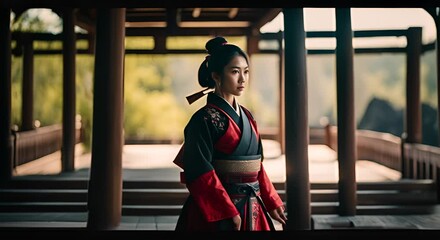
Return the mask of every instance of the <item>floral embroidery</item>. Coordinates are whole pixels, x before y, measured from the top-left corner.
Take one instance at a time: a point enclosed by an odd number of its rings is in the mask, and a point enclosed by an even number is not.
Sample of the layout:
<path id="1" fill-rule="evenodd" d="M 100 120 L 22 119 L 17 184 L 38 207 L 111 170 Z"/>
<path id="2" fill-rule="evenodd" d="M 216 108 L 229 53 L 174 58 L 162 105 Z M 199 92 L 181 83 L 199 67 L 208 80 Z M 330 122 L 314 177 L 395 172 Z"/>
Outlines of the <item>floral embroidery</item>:
<path id="1" fill-rule="evenodd" d="M 205 121 L 206 121 L 210 120 L 213 125 L 218 129 L 222 131 L 224 131 L 225 123 L 225 117 L 216 109 L 211 107 L 207 107 L 206 110 L 206 111 L 209 115 L 209 120 L 207 115 L 206 117 L 205 115 Z"/>

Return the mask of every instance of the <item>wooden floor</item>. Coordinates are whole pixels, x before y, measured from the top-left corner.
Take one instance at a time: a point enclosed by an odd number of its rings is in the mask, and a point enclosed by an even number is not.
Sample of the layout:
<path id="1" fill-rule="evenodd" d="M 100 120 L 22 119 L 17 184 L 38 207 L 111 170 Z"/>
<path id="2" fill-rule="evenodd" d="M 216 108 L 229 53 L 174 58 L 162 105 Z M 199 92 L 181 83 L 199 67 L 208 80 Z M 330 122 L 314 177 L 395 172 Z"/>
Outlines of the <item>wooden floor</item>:
<path id="1" fill-rule="evenodd" d="M 378 215 L 370 216 L 366 215 L 358 216 L 318 215 L 312 215 L 312 230 L 323 232 L 329 231 L 333 232 L 342 231 L 347 235 L 351 231 L 362 232 L 362 230 L 370 230 L 380 231 L 386 229 L 393 231 L 410 230 L 427 230 L 431 234 L 440 230 L 440 207 L 436 208 L 433 214 L 425 215 Z M 132 179 L 178 181 L 180 169 L 171 162 L 179 149 L 180 145 L 126 145 L 123 149 L 123 179 Z M 39 230 L 50 229 L 84 229 L 87 221 L 87 213 L 0 213 L 0 231 L 11 231 L 29 229 Z M 309 145 L 309 177 L 311 182 L 338 182 L 338 165 L 336 153 L 325 145 Z M 122 216 L 121 225 L 115 230 L 126 231 L 158 231 L 173 232 L 178 216 Z M 56 152 L 37 161 L 17 167 L 14 173 L 16 177 L 24 176 L 38 178 L 45 177 L 60 173 L 61 166 L 60 161 L 60 153 Z M 356 178 L 358 182 L 394 181 L 400 179 L 400 173 L 369 161 L 358 160 L 356 164 Z M 270 140 L 264 140 L 263 145 L 265 149 L 265 169 L 273 182 L 283 182 L 285 178 L 285 156 L 280 152 L 278 143 Z M 76 151 L 75 172 L 63 174 L 63 177 L 82 178 L 88 179 L 91 157 L 90 153 L 84 153 L 81 145 L 77 145 Z M 283 233 L 281 225 L 277 224 L 277 230 Z"/>

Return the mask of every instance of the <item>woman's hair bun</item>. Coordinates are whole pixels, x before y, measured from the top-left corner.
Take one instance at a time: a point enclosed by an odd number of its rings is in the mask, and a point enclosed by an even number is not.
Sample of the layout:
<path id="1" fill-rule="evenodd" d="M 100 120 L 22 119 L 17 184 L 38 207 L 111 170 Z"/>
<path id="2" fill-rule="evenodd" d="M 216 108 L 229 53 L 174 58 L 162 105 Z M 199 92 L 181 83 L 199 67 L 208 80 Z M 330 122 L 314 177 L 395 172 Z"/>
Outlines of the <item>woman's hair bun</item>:
<path id="1" fill-rule="evenodd" d="M 211 54 L 219 47 L 227 43 L 227 40 L 223 37 L 218 36 L 210 40 L 206 43 L 205 47 L 207 50 L 209 54 Z"/>

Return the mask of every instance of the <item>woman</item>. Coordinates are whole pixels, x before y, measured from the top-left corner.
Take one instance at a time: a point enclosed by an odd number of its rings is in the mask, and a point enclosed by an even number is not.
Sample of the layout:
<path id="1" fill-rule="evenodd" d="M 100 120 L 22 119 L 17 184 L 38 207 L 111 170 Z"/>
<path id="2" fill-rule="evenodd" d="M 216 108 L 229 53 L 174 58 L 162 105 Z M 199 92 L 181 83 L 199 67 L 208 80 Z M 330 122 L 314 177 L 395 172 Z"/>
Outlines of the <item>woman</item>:
<path id="1" fill-rule="evenodd" d="M 181 174 L 181 181 L 186 184 L 190 194 L 183 207 L 176 226 L 177 231 L 211 231 L 226 230 L 249 231 L 266 231 L 275 230 L 271 218 L 284 225 L 287 219 L 284 213 L 284 204 L 267 175 L 262 164 L 263 154 L 261 139 L 258 133 L 256 122 L 249 111 L 238 103 L 236 98 L 242 94 L 249 79 L 249 60 L 247 54 L 236 45 L 230 44 L 222 37 L 215 37 L 206 43 L 208 55 L 199 67 L 198 78 L 199 84 L 207 89 L 188 97 L 189 104 L 206 94 L 205 91 L 215 89 L 207 95 L 207 104 L 197 111 L 190 120 L 184 130 L 184 143 L 174 162 L 184 170 Z"/>

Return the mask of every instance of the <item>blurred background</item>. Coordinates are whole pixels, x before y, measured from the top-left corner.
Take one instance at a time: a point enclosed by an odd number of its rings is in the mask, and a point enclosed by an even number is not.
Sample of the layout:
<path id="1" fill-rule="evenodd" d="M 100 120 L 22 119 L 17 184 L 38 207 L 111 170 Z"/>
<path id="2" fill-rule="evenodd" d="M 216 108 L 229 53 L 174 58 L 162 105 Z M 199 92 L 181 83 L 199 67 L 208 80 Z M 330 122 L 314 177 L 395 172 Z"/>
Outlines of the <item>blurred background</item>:
<path id="1" fill-rule="evenodd" d="M 200 63 L 205 59 L 205 54 L 191 54 L 143 55 L 127 54 L 125 58 L 124 113 L 124 132 L 126 140 L 142 140 L 178 142 L 182 141 L 184 127 L 192 114 L 205 103 L 204 97 L 190 106 L 184 97 L 202 89 L 197 82 L 197 73 Z M 358 129 L 366 129 L 389 133 L 398 136 L 402 135 L 404 123 L 406 53 L 354 54 L 355 116 Z M 279 83 L 280 83 L 278 54 L 252 54 L 251 59 L 251 80 L 245 93 L 238 101 L 253 112 L 261 132 L 277 131 L 279 124 Z M 310 127 L 320 127 L 324 122 L 336 125 L 336 60 L 334 54 L 315 54 L 307 56 L 308 104 L 308 118 Z M 35 126 L 39 127 L 62 123 L 62 55 L 35 55 L 34 70 L 34 112 Z M 351 13 L 353 31 L 363 30 L 398 29 L 406 30 L 410 27 L 423 27 L 422 44 L 434 43 L 436 36 L 435 23 L 430 15 L 422 8 L 353 8 Z M 423 54 L 421 60 L 421 91 L 423 144 L 438 146 L 436 60 L 435 49 Z M 76 111 L 84 129 L 84 144 L 86 150 L 90 150 L 93 109 L 93 81 L 94 55 L 78 54 L 76 58 Z M 57 33 L 62 33 L 62 20 L 49 9 L 29 9 L 17 19 L 11 14 L 12 31 Z M 335 31 L 335 8 L 304 8 L 305 31 Z M 12 56 L 12 123 L 18 131 L 21 125 L 22 57 Z M 406 47 L 406 37 L 383 37 L 379 38 L 353 38 L 354 48 L 371 47 Z M 203 48 L 209 37 L 168 37 L 167 49 Z M 154 45 L 153 37 L 126 37 L 126 49 L 152 49 Z M 321 39 L 306 39 L 306 49 L 335 49 L 337 41 L 333 38 Z M 283 30 L 283 16 L 281 12 L 273 21 L 261 28 L 261 32 L 278 32 Z M 51 43 L 34 41 L 34 49 L 62 49 L 62 41 L 55 41 Z M 225 36 L 229 41 L 246 49 L 246 38 Z M 272 49 L 270 42 L 260 48 L 265 49 Z M 77 45 L 87 44 L 87 40 L 78 40 Z M 84 33 L 87 31 L 77 27 L 75 32 Z"/>

